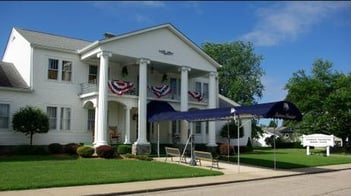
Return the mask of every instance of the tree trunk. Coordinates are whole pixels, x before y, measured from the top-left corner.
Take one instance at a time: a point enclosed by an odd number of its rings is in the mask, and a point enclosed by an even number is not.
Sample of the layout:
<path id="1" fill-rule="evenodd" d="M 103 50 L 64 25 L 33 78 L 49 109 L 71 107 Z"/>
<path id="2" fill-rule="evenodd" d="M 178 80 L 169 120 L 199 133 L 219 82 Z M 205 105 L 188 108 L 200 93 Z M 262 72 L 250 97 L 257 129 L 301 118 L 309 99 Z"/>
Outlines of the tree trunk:
<path id="1" fill-rule="evenodd" d="M 30 135 L 30 146 L 32 146 L 33 134 L 32 132 Z"/>

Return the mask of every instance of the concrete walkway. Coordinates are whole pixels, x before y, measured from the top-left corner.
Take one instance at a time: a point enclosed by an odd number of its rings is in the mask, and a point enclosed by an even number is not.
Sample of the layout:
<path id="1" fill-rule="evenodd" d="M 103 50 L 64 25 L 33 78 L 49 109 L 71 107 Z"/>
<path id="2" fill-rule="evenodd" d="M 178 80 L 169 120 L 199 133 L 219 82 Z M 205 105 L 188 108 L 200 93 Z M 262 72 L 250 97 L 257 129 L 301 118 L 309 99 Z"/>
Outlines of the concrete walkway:
<path id="1" fill-rule="evenodd" d="M 338 171 L 341 170 L 351 169 L 351 164 L 347 164 L 309 168 L 305 168 L 290 170 L 276 170 L 264 168 L 242 165 L 239 168 L 237 165 L 221 162 L 219 164 L 220 169 L 214 169 L 222 172 L 225 174 L 220 176 L 198 177 L 192 178 L 172 179 L 125 183 L 97 185 L 77 186 L 70 187 L 50 188 L 29 190 L 13 191 L 6 191 L 0 192 L 1 196 L 62 196 L 93 195 L 120 195 L 165 190 L 181 188 L 185 188 L 232 183 L 247 181 L 259 180 L 297 175 L 302 175 L 314 173 Z M 211 163 L 209 162 L 202 161 L 202 168 L 210 169 Z M 156 158 L 157 161 L 164 161 L 164 158 Z M 173 162 L 171 163 L 178 164 L 177 162 Z M 167 162 L 171 162 L 169 158 Z"/>

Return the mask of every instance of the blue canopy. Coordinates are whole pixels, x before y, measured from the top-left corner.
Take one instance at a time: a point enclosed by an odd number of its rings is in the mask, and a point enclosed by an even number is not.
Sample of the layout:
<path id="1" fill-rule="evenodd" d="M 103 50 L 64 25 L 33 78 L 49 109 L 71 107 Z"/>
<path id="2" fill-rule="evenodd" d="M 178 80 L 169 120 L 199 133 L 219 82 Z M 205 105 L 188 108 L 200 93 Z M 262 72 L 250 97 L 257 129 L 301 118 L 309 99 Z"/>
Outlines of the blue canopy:
<path id="1" fill-rule="evenodd" d="M 272 118 L 293 120 L 302 121 L 302 115 L 298 108 L 292 103 L 287 101 L 278 101 L 280 102 L 275 102 L 259 104 L 248 106 L 227 107 L 223 108 L 208 109 L 191 111 L 183 112 L 163 112 L 152 116 L 148 118 L 149 122 L 170 121 L 182 120 L 193 121 L 201 121 L 222 120 L 235 117 L 234 115 L 238 116 L 245 115 L 250 115 L 254 116 L 258 118 Z"/>
<path id="2" fill-rule="evenodd" d="M 149 121 L 150 117 L 151 117 L 157 114 L 163 113 L 166 112 L 175 112 L 174 108 L 167 102 L 163 101 L 150 101 L 147 105 L 147 118 Z"/>

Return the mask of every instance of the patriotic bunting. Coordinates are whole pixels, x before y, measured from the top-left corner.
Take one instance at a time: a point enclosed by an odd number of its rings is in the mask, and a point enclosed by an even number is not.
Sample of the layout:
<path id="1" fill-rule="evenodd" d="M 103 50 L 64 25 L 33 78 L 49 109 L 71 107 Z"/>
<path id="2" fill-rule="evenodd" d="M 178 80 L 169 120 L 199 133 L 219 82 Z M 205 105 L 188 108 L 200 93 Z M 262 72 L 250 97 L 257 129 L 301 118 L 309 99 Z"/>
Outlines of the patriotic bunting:
<path id="1" fill-rule="evenodd" d="M 164 85 L 159 87 L 153 86 L 150 87 L 150 88 L 155 95 L 159 98 L 168 94 L 171 92 L 171 88 L 167 85 Z"/>
<path id="2" fill-rule="evenodd" d="M 200 102 L 201 101 L 203 100 L 203 95 L 202 97 L 201 93 L 194 91 L 188 91 L 188 94 L 195 99 Z"/>
<path id="3" fill-rule="evenodd" d="M 122 95 L 126 92 L 127 92 L 133 88 L 134 84 L 131 82 L 122 81 L 118 80 L 112 80 L 108 81 L 108 87 L 110 88 L 111 92 L 118 95 Z"/>

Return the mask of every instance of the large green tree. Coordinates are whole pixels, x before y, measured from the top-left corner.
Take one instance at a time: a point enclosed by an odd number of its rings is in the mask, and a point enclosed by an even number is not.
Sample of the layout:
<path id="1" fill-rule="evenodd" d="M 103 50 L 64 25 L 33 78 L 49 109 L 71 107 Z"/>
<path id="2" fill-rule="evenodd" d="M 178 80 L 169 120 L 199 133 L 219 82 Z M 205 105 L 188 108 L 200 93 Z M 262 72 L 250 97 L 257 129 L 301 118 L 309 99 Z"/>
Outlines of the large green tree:
<path id="1" fill-rule="evenodd" d="M 263 70 L 260 66 L 263 57 L 254 53 L 254 46 L 249 42 L 235 41 L 237 42 L 223 43 L 204 43 L 202 47 L 204 51 L 222 66 L 218 71 L 219 85 L 220 93 L 225 96 L 243 105 L 250 105 L 256 103 L 257 98 L 262 98 L 264 87 L 261 82 L 261 78 L 264 74 Z"/>
<path id="2" fill-rule="evenodd" d="M 346 138 L 351 136 L 351 74 L 346 74 L 338 72 L 332 69 L 333 66 L 331 62 L 318 59 L 313 64 L 311 74 L 307 74 L 305 70 L 302 70 L 295 72 L 288 82 L 285 87 L 288 92 L 286 99 L 289 101 L 294 102 L 303 114 L 303 121 L 298 123 L 288 122 L 294 125 L 297 130 L 301 133 L 307 134 L 314 133 L 320 133 L 333 134 L 341 138 L 345 142 Z M 286 121 L 284 124 L 288 124 Z"/>
<path id="3" fill-rule="evenodd" d="M 27 106 L 22 108 L 14 114 L 12 122 L 14 131 L 21 132 L 30 137 L 30 145 L 32 145 L 33 135 L 39 133 L 47 133 L 49 129 L 49 120 L 47 114 L 43 112 L 38 108 L 30 106 Z"/>

